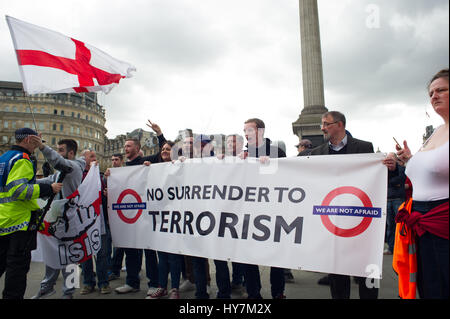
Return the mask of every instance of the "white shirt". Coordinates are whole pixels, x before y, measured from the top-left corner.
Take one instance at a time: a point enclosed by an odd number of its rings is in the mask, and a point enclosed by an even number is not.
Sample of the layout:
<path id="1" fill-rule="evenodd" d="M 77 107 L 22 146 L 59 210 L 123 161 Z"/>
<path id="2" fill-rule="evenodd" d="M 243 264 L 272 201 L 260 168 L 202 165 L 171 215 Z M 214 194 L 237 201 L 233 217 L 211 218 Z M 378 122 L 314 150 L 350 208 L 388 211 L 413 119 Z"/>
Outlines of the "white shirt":
<path id="1" fill-rule="evenodd" d="M 329 140 L 329 145 L 333 150 L 337 152 L 344 148 L 347 144 L 347 135 L 345 135 L 345 136 L 341 141 L 339 144 L 336 145 L 332 144 Z"/>

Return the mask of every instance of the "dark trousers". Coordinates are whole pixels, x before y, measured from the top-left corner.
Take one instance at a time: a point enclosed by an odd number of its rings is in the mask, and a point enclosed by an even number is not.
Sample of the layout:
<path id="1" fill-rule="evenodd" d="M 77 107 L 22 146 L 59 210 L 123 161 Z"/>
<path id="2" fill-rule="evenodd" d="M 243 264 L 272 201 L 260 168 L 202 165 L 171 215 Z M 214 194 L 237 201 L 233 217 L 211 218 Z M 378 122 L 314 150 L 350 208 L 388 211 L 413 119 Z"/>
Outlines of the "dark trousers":
<path id="1" fill-rule="evenodd" d="M 196 291 L 195 295 L 196 299 L 209 299 L 209 295 L 207 292 L 207 267 L 208 261 L 206 258 L 198 257 L 191 257 L 194 277 L 196 287 Z"/>
<path id="2" fill-rule="evenodd" d="M 123 248 L 115 247 L 113 250 L 113 255 L 111 263 L 111 272 L 114 274 L 118 276 L 120 276 L 120 272 L 122 267 L 123 259 L 125 251 L 125 249 Z"/>
<path id="3" fill-rule="evenodd" d="M 418 273 L 417 283 L 420 298 L 431 299 L 448 299 L 449 295 L 449 240 L 436 236 L 427 232 L 417 239 L 417 251 Z"/>
<path id="4" fill-rule="evenodd" d="M 449 240 L 434 235 L 428 232 L 416 238 L 417 250 L 417 284 L 420 298 L 431 299 L 447 299 L 449 296 Z M 433 208 L 448 200 L 449 199 L 432 202 L 423 202 L 413 201 L 413 211 L 417 211 L 424 214 Z"/>
<path id="5" fill-rule="evenodd" d="M 23 299 L 26 288 L 27 276 L 30 267 L 31 257 L 31 250 L 36 249 L 36 232 L 22 231 L 18 231 L 7 235 L 0 236 L 0 278 L 5 272 L 5 283 L 3 293 L 3 299 Z"/>
<path id="6" fill-rule="evenodd" d="M 351 282 L 350 277 L 346 275 L 330 274 L 329 277 L 331 294 L 333 299 L 349 299 L 350 297 Z M 359 295 L 360 299 L 378 299 L 378 288 L 368 288 L 366 284 L 366 277 L 355 277 L 356 280 L 359 286 Z"/>
<path id="7" fill-rule="evenodd" d="M 284 295 L 285 283 L 284 269 L 283 268 L 271 267 L 270 272 L 271 293 L 273 298 L 278 298 Z"/>
<path id="8" fill-rule="evenodd" d="M 140 282 L 139 273 L 141 269 L 142 263 L 142 257 L 143 251 L 142 249 L 128 248 L 124 248 L 125 254 L 125 262 L 127 275 L 126 278 L 126 284 L 136 289 L 140 289 Z"/>
<path id="9" fill-rule="evenodd" d="M 261 287 L 261 282 L 259 269 L 258 265 L 248 264 L 242 264 L 243 268 L 246 287 L 247 293 L 248 295 L 248 299 L 262 299 L 262 297 L 260 293 Z"/>
<path id="10" fill-rule="evenodd" d="M 218 260 L 214 260 L 214 261 L 216 268 L 216 282 L 218 289 L 217 295 L 217 299 L 231 299 L 231 290 L 230 275 L 228 266 L 227 261 Z"/>
<path id="11" fill-rule="evenodd" d="M 236 285 L 240 285 L 244 284 L 244 277 L 243 270 L 243 266 L 241 263 L 233 262 L 232 263 L 232 284 Z"/>
<path id="12" fill-rule="evenodd" d="M 159 274 L 157 254 L 155 250 L 145 249 L 144 252 L 145 256 L 146 274 L 147 278 L 149 279 L 148 286 L 149 288 L 153 287 L 155 288 L 159 287 Z"/>
<path id="13" fill-rule="evenodd" d="M 263 299 L 260 293 L 261 287 L 261 282 L 259 268 L 257 265 L 246 264 L 242 264 L 244 271 L 244 275 L 247 292 L 249 299 Z M 271 267 L 270 269 L 270 273 L 271 293 L 273 298 L 278 298 L 284 294 L 285 283 L 284 270 L 283 268 Z"/>
<path id="14" fill-rule="evenodd" d="M 182 270 L 182 274 L 184 279 L 188 280 L 193 284 L 195 284 L 195 278 L 192 259 L 194 257 L 185 255 L 183 257 Z M 211 278 L 210 275 L 209 264 L 210 263 L 206 262 L 206 277 L 207 285 L 210 285 Z"/>

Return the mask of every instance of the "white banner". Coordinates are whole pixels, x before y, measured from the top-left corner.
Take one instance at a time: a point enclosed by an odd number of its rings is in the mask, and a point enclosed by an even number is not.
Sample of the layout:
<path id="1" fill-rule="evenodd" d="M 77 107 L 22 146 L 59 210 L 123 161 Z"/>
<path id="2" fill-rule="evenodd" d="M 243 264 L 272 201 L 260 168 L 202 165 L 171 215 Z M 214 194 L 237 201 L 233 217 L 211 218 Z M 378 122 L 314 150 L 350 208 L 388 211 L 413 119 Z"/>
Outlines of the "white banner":
<path id="1" fill-rule="evenodd" d="M 99 251 L 101 247 L 100 219 L 101 207 L 101 184 L 98 165 L 90 168 L 89 172 L 77 190 L 70 196 L 66 199 L 58 200 L 54 200 L 44 219 L 45 230 L 38 232 L 37 241 L 37 249 L 31 253 L 33 261 L 42 261 L 47 265 L 55 269 L 60 269 L 65 267 L 70 264 L 76 264 L 81 263 L 89 259 Z"/>
<path id="2" fill-rule="evenodd" d="M 143 248 L 245 263 L 321 272 L 381 278 L 386 214 L 387 182 L 387 168 L 382 164 L 383 154 L 356 154 L 354 155 L 319 156 L 271 159 L 269 164 L 261 164 L 253 158 L 245 161 L 236 158 L 214 159 L 195 159 L 184 162 L 153 164 L 148 167 L 138 166 L 111 169 L 111 175 L 108 179 L 108 210 L 113 242 L 116 247 Z"/>

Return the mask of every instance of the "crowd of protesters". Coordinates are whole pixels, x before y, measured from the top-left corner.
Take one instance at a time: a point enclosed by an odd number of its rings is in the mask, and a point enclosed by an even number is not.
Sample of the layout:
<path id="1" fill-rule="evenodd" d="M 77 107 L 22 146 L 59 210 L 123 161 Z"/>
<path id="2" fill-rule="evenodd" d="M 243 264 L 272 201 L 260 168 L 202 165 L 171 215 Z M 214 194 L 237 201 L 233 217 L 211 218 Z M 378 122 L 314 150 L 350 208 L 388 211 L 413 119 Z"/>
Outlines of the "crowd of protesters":
<path id="1" fill-rule="evenodd" d="M 435 75 L 428 86 L 431 104 L 436 112 L 444 121 L 416 154 L 412 154 L 406 141 L 401 145 L 396 144 L 396 152 L 389 153 L 383 161 L 388 170 L 388 195 L 386 240 L 387 246 L 385 254 L 395 254 L 396 221 L 417 234 L 417 281 L 419 296 L 423 298 L 448 298 L 449 270 L 448 224 L 449 162 L 448 157 L 449 145 L 448 68 Z M 83 150 L 77 159 L 77 143 L 70 139 L 60 140 L 56 151 L 45 145 L 36 131 L 24 128 L 16 131 L 17 145 L 10 151 L 1 156 L 0 167 L 2 182 L 0 193 L 0 275 L 6 272 L 3 298 L 23 298 L 31 257 L 31 252 L 35 247 L 36 227 L 32 227 L 32 219 L 36 210 L 35 199 L 53 194 L 63 198 L 75 191 L 86 175 L 92 162 L 96 162 L 96 153 L 91 150 Z M 92 259 L 82 263 L 83 286 L 79 293 L 86 295 L 96 291 L 96 285 L 101 295 L 113 293 L 109 282 L 120 277 L 121 268 L 125 265 L 126 277 L 125 284 L 114 289 L 115 293 L 122 294 L 140 291 L 140 273 L 144 256 L 146 275 L 148 282 L 147 299 L 157 299 L 165 297 L 172 299 L 183 298 L 184 291 L 195 288 L 195 297 L 201 299 L 210 298 L 210 274 L 209 263 L 206 258 L 182 255 L 145 249 L 112 247 L 106 203 L 109 168 L 102 177 L 102 224 L 101 249 L 95 258 L 95 273 Z M 216 154 L 210 136 L 203 134 L 185 136 L 178 148 L 174 142 L 166 140 L 159 126 L 149 120 L 147 125 L 157 133 L 160 150 L 158 154 L 145 157 L 141 155 L 139 139 L 126 139 L 123 152 L 111 156 L 111 167 L 142 165 L 152 165 L 193 158 L 234 156 L 243 160 L 249 157 L 259 158 L 262 163 L 274 158 L 286 157 L 285 151 L 265 136 L 265 124 L 261 119 L 251 118 L 243 123 L 244 137 L 238 134 L 226 136 L 225 154 Z M 331 155 L 329 161 L 341 154 L 373 153 L 372 143 L 354 138 L 346 128 L 346 117 L 341 112 L 331 111 L 322 115 L 321 128 L 326 142 L 314 148 L 309 140 L 303 139 L 297 144 L 299 156 Z M 216 298 L 230 299 L 233 288 L 244 288 L 249 299 L 261 299 L 262 284 L 258 265 L 233 263 L 231 274 L 227 261 L 214 260 L 216 282 L 218 289 Z M 332 298 L 347 300 L 350 296 L 350 276 L 329 274 L 320 281 L 329 285 Z M 292 273 L 286 269 L 270 267 L 271 296 L 275 299 L 286 298 L 284 291 L 286 279 L 292 279 Z M 46 266 L 40 289 L 33 298 L 39 299 L 55 294 L 54 286 L 60 271 Z M 58 172 L 36 181 L 32 154 L 37 147 L 42 152 L 51 167 L 45 167 L 49 174 L 52 167 Z M 365 285 L 365 278 L 355 277 L 359 287 L 360 299 L 378 299 L 378 288 Z M 408 197 L 412 198 L 412 212 L 396 216 L 400 206 Z M 70 171 L 61 184 L 58 180 L 60 167 L 71 167 Z M 63 298 L 72 298 L 75 289 L 63 286 Z M 167 287 L 169 274 L 171 287 Z M 62 269 L 63 278 L 68 273 Z"/>

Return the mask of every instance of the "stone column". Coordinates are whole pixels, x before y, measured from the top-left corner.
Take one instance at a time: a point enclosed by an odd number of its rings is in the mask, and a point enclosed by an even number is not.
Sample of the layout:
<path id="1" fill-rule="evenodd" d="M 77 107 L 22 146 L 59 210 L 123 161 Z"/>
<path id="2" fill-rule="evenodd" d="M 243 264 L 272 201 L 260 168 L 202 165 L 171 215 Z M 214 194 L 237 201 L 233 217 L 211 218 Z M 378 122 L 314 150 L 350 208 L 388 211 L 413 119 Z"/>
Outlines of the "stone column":
<path id="1" fill-rule="evenodd" d="M 303 85 L 304 107 L 296 122 L 293 123 L 293 131 L 300 139 L 307 138 L 311 140 L 315 147 L 323 142 L 323 136 L 320 129 L 321 115 L 328 110 L 325 106 L 322 63 L 319 22 L 317 0 L 299 0 L 300 22 Z"/>

